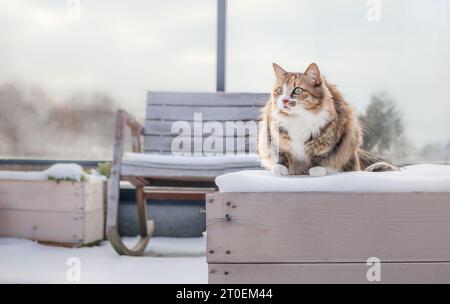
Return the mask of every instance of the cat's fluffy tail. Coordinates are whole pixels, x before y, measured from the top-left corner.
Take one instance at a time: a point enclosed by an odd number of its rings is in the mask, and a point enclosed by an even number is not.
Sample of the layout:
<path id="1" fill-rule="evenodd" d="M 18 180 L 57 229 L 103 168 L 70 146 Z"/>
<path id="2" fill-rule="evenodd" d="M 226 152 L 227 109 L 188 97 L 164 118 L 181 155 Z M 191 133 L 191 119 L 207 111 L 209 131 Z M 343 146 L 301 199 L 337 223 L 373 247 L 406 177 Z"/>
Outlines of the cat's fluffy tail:
<path id="1" fill-rule="evenodd" d="M 396 166 L 387 162 L 371 153 L 364 150 L 358 150 L 358 154 L 361 170 L 369 171 L 370 172 L 393 171 L 399 171 L 400 169 Z"/>

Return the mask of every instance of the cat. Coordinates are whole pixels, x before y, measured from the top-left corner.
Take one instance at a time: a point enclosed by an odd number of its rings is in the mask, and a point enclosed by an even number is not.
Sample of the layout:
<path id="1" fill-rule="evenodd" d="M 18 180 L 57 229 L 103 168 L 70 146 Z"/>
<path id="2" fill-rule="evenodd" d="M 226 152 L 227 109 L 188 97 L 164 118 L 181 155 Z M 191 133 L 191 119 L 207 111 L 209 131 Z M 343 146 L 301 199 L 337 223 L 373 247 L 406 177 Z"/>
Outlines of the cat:
<path id="1" fill-rule="evenodd" d="M 370 153 L 361 149 L 362 143 L 362 130 L 355 112 L 345 100 L 337 88 L 326 80 L 321 74 L 317 64 L 313 63 L 308 66 L 304 73 L 297 73 L 287 72 L 274 62 L 273 67 L 276 77 L 276 81 L 269 100 L 262 110 L 262 124 L 258 137 L 258 150 L 263 166 L 279 175 L 300 175 L 323 176 L 329 173 L 347 171 L 395 171 L 400 169 L 396 166 L 376 157 Z"/>

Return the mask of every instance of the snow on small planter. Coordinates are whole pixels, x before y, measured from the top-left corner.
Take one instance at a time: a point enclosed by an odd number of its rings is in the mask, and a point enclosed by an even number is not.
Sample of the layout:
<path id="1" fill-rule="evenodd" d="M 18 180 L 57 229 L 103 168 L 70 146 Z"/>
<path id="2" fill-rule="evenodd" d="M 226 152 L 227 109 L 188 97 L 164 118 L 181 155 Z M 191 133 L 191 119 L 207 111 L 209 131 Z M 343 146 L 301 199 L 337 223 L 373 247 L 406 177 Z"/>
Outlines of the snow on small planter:
<path id="1" fill-rule="evenodd" d="M 103 239 L 104 231 L 104 183 L 101 177 L 86 174 L 78 164 L 57 164 L 44 171 L 36 172 L 0 171 L 0 237 L 20 237 L 45 242 L 74 246 L 94 243 Z"/>

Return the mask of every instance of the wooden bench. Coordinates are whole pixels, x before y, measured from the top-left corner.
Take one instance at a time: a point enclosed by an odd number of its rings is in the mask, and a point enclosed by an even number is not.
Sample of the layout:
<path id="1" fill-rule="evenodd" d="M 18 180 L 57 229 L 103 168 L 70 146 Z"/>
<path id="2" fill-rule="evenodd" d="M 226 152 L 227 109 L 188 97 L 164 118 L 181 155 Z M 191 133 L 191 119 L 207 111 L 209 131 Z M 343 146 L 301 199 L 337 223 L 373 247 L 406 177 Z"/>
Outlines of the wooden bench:
<path id="1" fill-rule="evenodd" d="M 255 192 L 219 192 L 207 195 L 207 260 L 209 264 L 209 283 L 250 283 L 254 284 L 273 283 L 377 283 L 377 275 L 372 276 L 372 262 L 379 260 L 379 278 L 381 283 L 450 283 L 450 193 L 383 193 Z"/>
<path id="2" fill-rule="evenodd" d="M 216 163 L 208 155 L 212 152 L 204 149 L 200 152 L 192 150 L 195 158 L 173 156 L 172 142 L 180 135 L 171 131 L 175 122 L 182 121 L 196 131 L 191 139 L 194 147 L 195 143 L 202 142 L 214 134 L 209 134 L 207 130 L 199 130 L 194 117 L 200 116 L 203 122 L 211 122 L 224 128 L 227 121 L 254 121 L 259 120 L 261 106 L 265 104 L 269 96 L 265 94 L 227 93 L 178 93 L 148 92 L 145 126 L 141 126 L 127 111 L 120 110 L 117 115 L 114 152 L 108 201 L 107 234 L 115 250 L 122 255 L 141 255 L 145 248 L 154 230 L 154 223 L 148 219 L 145 199 L 154 197 L 161 198 L 198 199 L 215 190 L 214 180 L 216 176 L 227 172 L 260 167 L 253 159 L 241 158 L 231 165 L 223 161 Z M 140 238 L 136 246 L 130 249 L 125 246 L 118 233 L 118 222 L 120 181 L 130 181 L 136 188 L 136 196 L 139 215 Z M 215 135 L 225 142 L 230 136 L 233 143 L 233 153 L 244 154 L 249 152 L 251 139 L 248 132 L 234 132 L 231 134 Z M 126 126 L 131 130 L 133 155 L 124 154 L 124 134 Z M 244 145 L 235 144 L 243 139 Z M 197 160 L 205 155 L 205 161 Z"/>

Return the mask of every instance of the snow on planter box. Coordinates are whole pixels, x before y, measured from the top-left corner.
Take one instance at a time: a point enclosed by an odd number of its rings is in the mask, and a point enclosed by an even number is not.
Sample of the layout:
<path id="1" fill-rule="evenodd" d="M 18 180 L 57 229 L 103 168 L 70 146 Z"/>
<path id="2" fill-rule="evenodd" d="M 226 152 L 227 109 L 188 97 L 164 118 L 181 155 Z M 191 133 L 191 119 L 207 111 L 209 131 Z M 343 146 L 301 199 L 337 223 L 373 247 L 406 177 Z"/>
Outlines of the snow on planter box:
<path id="1" fill-rule="evenodd" d="M 349 172 L 332 174 L 322 177 L 296 176 L 277 176 L 265 170 L 244 171 L 226 174 L 215 178 L 220 191 L 207 196 L 207 258 L 209 265 L 209 283 L 369 283 L 381 279 L 381 283 L 450 283 L 450 166 L 438 165 L 414 165 L 395 172 Z M 376 265 L 377 260 L 381 263 L 379 272 Z"/>
<path id="2" fill-rule="evenodd" d="M 51 243 L 58 243 L 62 245 L 74 246 L 94 243 L 103 239 L 104 233 L 104 180 L 100 177 L 86 174 L 80 166 L 75 164 L 57 164 L 44 171 L 35 172 L 0 171 L 0 237 L 17 237 Z"/>

